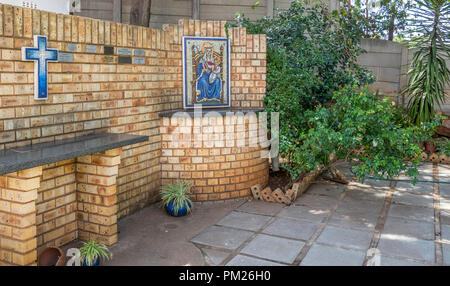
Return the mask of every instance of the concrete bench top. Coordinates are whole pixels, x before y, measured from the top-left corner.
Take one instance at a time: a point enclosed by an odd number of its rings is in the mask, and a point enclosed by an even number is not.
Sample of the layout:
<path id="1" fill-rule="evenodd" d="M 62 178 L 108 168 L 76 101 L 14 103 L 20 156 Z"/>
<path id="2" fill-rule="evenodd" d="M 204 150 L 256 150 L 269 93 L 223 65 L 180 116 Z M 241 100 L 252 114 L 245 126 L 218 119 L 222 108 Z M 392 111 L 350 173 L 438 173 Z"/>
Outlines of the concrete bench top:
<path id="1" fill-rule="evenodd" d="M 73 138 L 18 147 L 0 151 L 0 175 L 6 174 L 22 170 L 53 163 L 74 158 L 117 148 L 142 142 L 148 141 L 148 136 L 142 136 L 127 134 L 103 133 L 97 133 Z"/>
<path id="2" fill-rule="evenodd" d="M 265 110 L 262 108 L 207 108 L 203 108 L 201 111 L 202 116 L 221 116 L 234 115 L 238 116 L 244 114 L 242 115 L 246 115 L 249 113 L 259 113 Z M 195 114 L 194 109 L 175 109 L 177 110 L 164 111 L 158 113 L 160 117 L 170 117 L 174 116 L 178 118 L 189 117 L 193 117 Z M 199 112 L 200 115 L 200 111 Z"/>

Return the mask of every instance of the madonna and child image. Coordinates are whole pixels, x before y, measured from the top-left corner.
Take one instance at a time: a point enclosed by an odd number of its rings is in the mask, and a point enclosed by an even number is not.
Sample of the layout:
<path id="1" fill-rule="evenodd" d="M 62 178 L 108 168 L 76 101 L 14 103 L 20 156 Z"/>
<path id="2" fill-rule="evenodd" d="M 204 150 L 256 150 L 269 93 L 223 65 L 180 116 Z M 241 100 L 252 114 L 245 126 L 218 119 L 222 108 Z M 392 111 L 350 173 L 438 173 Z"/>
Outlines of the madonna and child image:
<path id="1" fill-rule="evenodd" d="M 225 38 L 183 37 L 183 56 L 184 72 L 183 77 L 184 89 L 184 108 L 193 108 L 195 104 L 204 107 L 230 107 L 230 97 L 229 74 L 230 70 L 229 63 L 229 40 Z"/>

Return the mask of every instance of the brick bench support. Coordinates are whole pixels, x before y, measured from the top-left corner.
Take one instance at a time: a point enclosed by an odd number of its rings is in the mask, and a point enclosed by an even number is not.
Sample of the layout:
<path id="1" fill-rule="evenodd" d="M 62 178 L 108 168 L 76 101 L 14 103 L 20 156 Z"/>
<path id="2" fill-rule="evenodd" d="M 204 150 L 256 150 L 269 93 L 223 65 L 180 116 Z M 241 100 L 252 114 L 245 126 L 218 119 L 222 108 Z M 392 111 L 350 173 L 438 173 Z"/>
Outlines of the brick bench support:
<path id="1" fill-rule="evenodd" d="M 120 156 L 123 148 L 116 148 L 110 150 L 76 158 L 77 210 L 78 238 L 83 241 L 92 240 L 103 243 L 109 246 L 117 242 L 118 238 L 117 223 L 117 191 L 116 180 L 120 163 Z M 42 166 L 11 173 L 0 176 L 0 265 L 37 265 L 36 213 L 36 204 L 37 194 L 42 177 Z"/>
<path id="2" fill-rule="evenodd" d="M 78 211 L 78 219 L 79 239 L 85 241 L 92 240 L 103 243 L 108 246 L 117 242 L 117 210 L 118 212 L 116 178 L 118 174 L 118 169 L 120 162 L 121 148 L 118 148 L 77 158 L 76 168 Z"/>
<path id="3" fill-rule="evenodd" d="M 36 207 L 37 191 L 40 186 L 40 180 L 42 173 L 42 167 L 36 167 L 34 168 L 15 172 L 0 176 L 0 265 L 35 265 L 37 257 L 36 222 Z"/>
<path id="4" fill-rule="evenodd" d="M 76 228 L 77 238 L 84 241 L 93 240 L 109 246 L 118 241 L 117 217 L 118 208 L 116 184 L 122 151 L 121 147 L 147 141 L 149 137 L 127 134 L 100 133 L 59 141 L 31 145 L 9 150 L 0 150 L 0 265 L 37 265 L 37 248 L 39 235 L 37 225 L 39 218 L 37 214 L 40 206 L 37 202 L 41 184 L 44 186 L 48 180 L 45 170 L 45 166 L 71 159 L 75 162 L 75 168 L 71 172 L 75 175 L 76 193 Z M 75 210 L 72 206 L 71 213 Z"/>

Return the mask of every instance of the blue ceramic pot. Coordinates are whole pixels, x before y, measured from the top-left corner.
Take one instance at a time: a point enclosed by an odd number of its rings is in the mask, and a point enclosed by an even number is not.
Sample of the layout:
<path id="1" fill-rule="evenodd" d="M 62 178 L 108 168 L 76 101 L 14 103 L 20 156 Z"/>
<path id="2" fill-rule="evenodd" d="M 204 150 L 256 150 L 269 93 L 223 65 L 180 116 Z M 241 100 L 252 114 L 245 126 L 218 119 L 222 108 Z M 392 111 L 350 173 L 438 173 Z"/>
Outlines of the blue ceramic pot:
<path id="1" fill-rule="evenodd" d="M 98 256 L 96 260 L 92 265 L 88 265 L 86 261 L 84 259 L 82 265 L 83 266 L 99 266 L 100 264 L 100 259 Z"/>
<path id="2" fill-rule="evenodd" d="M 175 205 L 172 200 L 171 202 L 170 202 L 166 205 L 165 206 L 166 211 L 172 216 L 179 217 L 177 216 L 182 216 L 186 215 L 188 211 L 187 208 L 186 204 L 181 207 L 175 215 Z M 190 202 L 187 202 L 188 206 L 190 207 L 192 206 Z"/>

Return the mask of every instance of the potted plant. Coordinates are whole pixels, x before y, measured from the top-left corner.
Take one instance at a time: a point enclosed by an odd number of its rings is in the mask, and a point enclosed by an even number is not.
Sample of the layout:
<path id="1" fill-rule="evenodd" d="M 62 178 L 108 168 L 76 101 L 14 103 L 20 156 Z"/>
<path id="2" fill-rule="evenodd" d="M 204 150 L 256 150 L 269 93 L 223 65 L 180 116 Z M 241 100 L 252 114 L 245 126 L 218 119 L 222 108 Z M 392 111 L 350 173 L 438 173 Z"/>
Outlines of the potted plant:
<path id="1" fill-rule="evenodd" d="M 81 259 L 83 263 L 83 266 L 99 266 L 101 258 L 107 260 L 113 257 L 112 256 L 112 255 L 107 247 L 107 246 L 102 243 L 97 243 L 94 241 L 90 240 L 89 242 L 83 242 L 83 246 L 80 249 L 81 255 Z"/>
<path id="2" fill-rule="evenodd" d="M 162 204 L 168 213 L 173 216 L 183 216 L 190 212 L 192 206 L 192 202 L 189 196 L 191 194 L 191 190 L 192 186 L 184 181 L 177 181 L 176 183 L 163 186 L 161 193 Z"/>

